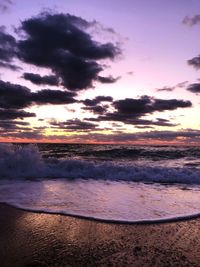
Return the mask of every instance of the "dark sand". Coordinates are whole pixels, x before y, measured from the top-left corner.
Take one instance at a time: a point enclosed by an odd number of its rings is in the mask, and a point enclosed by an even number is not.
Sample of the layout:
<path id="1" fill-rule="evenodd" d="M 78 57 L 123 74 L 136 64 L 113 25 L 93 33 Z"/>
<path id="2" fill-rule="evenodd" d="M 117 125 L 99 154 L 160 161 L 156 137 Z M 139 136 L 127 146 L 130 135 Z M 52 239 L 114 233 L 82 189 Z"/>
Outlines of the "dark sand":
<path id="1" fill-rule="evenodd" d="M 179 222 L 144 225 L 125 225 L 105 223 L 59 215 L 54 215 L 35 213 L 22 211 L 0 203 L 0 267 L 49 266 L 132 266 L 136 267 L 155 266 L 179 266 L 200 266 L 200 219 L 191 220 Z"/>

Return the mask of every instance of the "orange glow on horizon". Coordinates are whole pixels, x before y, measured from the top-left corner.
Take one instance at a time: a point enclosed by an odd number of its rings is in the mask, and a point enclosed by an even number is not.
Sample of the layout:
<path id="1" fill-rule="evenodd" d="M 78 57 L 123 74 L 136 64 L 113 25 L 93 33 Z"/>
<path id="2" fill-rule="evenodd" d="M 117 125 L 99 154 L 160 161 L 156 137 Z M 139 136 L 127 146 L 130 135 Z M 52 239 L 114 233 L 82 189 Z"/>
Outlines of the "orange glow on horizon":
<path id="1" fill-rule="evenodd" d="M 144 140 L 117 142 L 111 141 L 103 141 L 93 140 L 85 139 L 87 140 L 81 139 L 83 140 L 70 139 L 64 140 L 56 138 L 54 139 L 46 139 L 48 138 L 42 139 L 38 139 L 18 138 L 0 138 L 0 143 L 55 143 L 62 144 L 60 143 L 69 144 L 87 144 L 102 145 L 106 144 L 111 145 L 129 145 L 154 146 L 200 146 L 200 142 L 180 142 L 180 140 L 174 141 L 170 141 L 152 140 L 148 140 L 144 141 Z"/>

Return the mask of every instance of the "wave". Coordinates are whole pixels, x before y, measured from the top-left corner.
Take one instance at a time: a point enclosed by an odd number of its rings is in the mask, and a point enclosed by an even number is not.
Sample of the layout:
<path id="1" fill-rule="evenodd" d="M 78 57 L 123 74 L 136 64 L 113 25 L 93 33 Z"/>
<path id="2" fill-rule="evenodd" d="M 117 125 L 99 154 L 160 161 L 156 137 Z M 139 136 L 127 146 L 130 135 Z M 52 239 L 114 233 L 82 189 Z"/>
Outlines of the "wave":
<path id="1" fill-rule="evenodd" d="M 9 144 L 0 144 L 0 179 L 24 179 L 47 178 L 57 178 L 74 179 L 78 178 L 87 179 L 120 180 L 126 181 L 145 182 L 171 183 L 200 184 L 200 170 L 193 168 L 186 168 L 150 167 L 140 166 L 121 163 L 121 164 L 109 161 L 102 162 L 94 161 L 73 159 L 43 158 L 36 145 L 28 145 L 24 146 Z"/>
<path id="2" fill-rule="evenodd" d="M 158 160 L 179 159 L 184 158 L 190 156 L 195 156 L 195 158 L 199 158 L 200 156 L 200 151 L 198 148 L 196 151 L 192 148 L 193 149 L 172 149 L 170 146 L 170 149 L 165 148 L 155 147 L 151 147 L 151 149 L 147 148 L 116 148 L 111 149 L 95 150 L 87 150 L 80 153 L 78 154 L 82 156 L 93 157 L 115 158 L 135 159 L 140 158 L 150 158 L 153 160 Z"/>
<path id="3" fill-rule="evenodd" d="M 114 159 L 136 160 L 141 159 L 150 159 L 154 161 L 165 160 L 173 160 L 186 158 L 190 158 L 199 159 L 200 157 L 200 147 L 187 147 L 159 146 L 138 146 L 128 145 L 130 146 L 122 145 L 99 145 L 77 144 L 39 144 L 39 148 L 43 153 L 46 158 L 50 157 L 63 158 L 72 155 L 83 158 L 88 158 L 105 159 L 109 160 Z"/>

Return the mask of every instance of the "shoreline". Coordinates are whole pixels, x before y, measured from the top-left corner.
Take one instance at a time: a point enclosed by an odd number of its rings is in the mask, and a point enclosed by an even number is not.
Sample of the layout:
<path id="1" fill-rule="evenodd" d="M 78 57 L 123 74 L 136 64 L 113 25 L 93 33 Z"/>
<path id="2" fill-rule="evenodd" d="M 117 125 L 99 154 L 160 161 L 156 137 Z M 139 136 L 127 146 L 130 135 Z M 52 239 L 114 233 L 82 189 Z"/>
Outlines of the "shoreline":
<path id="1" fill-rule="evenodd" d="M 146 224 L 120 224 L 103 222 L 86 219 L 77 218 L 65 215 L 46 214 L 37 212 L 26 211 L 4 204 L 0 204 L 0 261 L 2 267 L 16 267 L 57 266 L 59 267 L 66 266 L 132 266 L 136 267 L 143 266 L 200 266 L 200 218 L 183 221 Z"/>
<path id="2" fill-rule="evenodd" d="M 172 223 L 188 221 L 196 219 L 200 219 L 200 213 L 191 214 L 187 215 L 179 215 L 175 217 L 170 217 L 158 219 L 147 219 L 131 221 L 120 220 L 110 219 L 106 219 L 94 217 L 68 213 L 62 212 L 39 210 L 29 208 L 25 208 L 15 205 L 10 204 L 5 202 L 0 202 L 0 205 L 4 205 L 18 210 L 20 211 L 29 212 L 37 214 L 43 214 L 57 216 L 55 215 L 62 216 L 71 217 L 77 219 L 87 220 L 102 223 L 114 224 L 121 225 L 144 225 L 159 224 Z"/>

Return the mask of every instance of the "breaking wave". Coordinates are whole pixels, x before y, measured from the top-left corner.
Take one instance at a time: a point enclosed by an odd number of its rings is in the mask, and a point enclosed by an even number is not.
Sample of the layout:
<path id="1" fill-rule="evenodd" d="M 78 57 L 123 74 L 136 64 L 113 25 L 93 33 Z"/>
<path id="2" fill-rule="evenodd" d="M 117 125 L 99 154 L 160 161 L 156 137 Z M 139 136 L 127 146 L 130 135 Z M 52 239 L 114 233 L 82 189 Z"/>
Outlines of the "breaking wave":
<path id="1" fill-rule="evenodd" d="M 123 163 L 108 161 L 101 161 L 73 159 L 60 159 L 52 157 L 50 158 L 43 158 L 36 145 L 27 145 L 25 146 L 9 144 L 0 144 L 0 179 L 26 179 L 49 178 L 57 178 L 74 179 L 78 178 L 87 179 L 94 179 L 111 180 L 115 181 L 120 180 L 126 181 L 145 182 L 171 183 L 194 184 L 200 184 L 200 170 L 193 168 L 183 167 L 185 168 L 159 167 L 151 167 L 139 166 L 132 161 L 132 164 L 124 162 Z"/>

